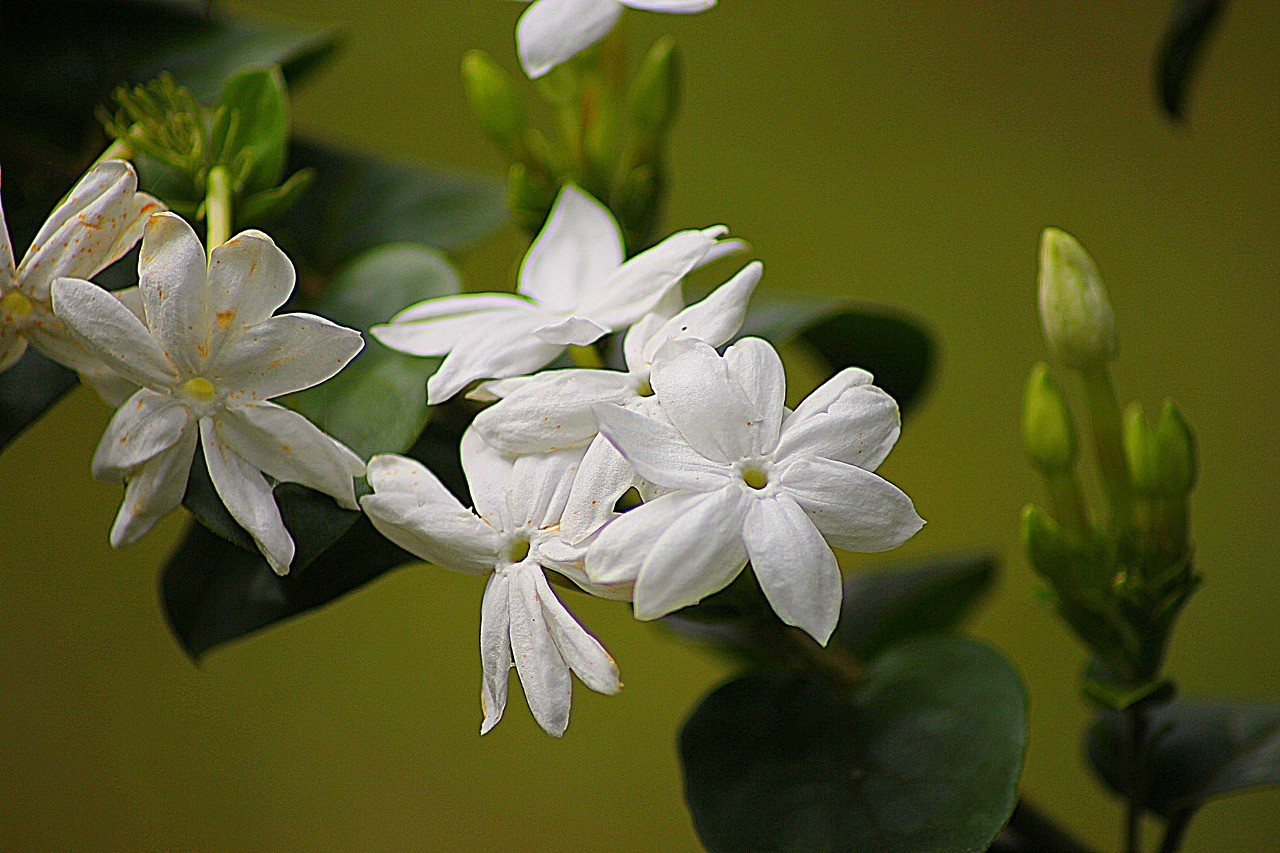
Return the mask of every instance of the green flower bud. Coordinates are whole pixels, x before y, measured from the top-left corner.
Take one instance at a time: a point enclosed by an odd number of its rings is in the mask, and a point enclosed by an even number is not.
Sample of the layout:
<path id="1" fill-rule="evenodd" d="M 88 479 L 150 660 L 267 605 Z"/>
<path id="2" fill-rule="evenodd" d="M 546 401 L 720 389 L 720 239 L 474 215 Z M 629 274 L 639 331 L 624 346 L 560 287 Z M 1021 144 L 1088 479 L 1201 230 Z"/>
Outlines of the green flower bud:
<path id="1" fill-rule="evenodd" d="M 532 236 L 540 231 L 554 202 L 558 189 L 546 175 L 529 169 L 523 163 L 515 162 L 509 168 L 507 187 L 507 200 L 508 206 L 517 225 Z"/>
<path id="2" fill-rule="evenodd" d="M 1156 431 L 1147 422 L 1143 408 L 1140 403 L 1135 402 L 1126 407 L 1123 426 L 1123 440 L 1127 465 L 1134 493 L 1143 497 L 1154 498 L 1160 495 L 1161 464 L 1159 442 Z"/>
<path id="3" fill-rule="evenodd" d="M 488 54 L 480 50 L 470 50 L 465 54 L 462 65 L 462 74 L 466 93 L 472 109 L 486 135 L 506 154 L 513 159 L 522 159 L 525 151 L 524 136 L 527 126 L 523 104 L 509 75 L 498 66 Z"/>
<path id="4" fill-rule="evenodd" d="M 630 91 L 630 104 L 631 120 L 640 150 L 647 154 L 641 162 L 650 158 L 656 154 L 677 112 L 681 95 L 681 69 L 680 56 L 674 40 L 664 36 L 652 46 L 640 65 Z"/>
<path id="5" fill-rule="evenodd" d="M 1192 430 L 1173 401 L 1165 400 L 1156 429 L 1160 460 L 1158 489 L 1163 497 L 1174 499 L 1182 498 L 1190 492 L 1196 482 L 1198 466 L 1197 449 Z"/>
<path id="6" fill-rule="evenodd" d="M 1036 572 L 1057 589 L 1070 589 L 1076 574 L 1074 570 L 1076 554 L 1056 521 L 1041 509 L 1033 505 L 1027 505 L 1023 510 L 1021 522 L 1021 537 L 1023 548 Z"/>
<path id="7" fill-rule="evenodd" d="M 1094 262 L 1074 238 L 1058 229 L 1050 228 L 1044 231 L 1041 241 L 1039 295 L 1043 331 L 1050 350 L 1063 365 L 1081 371 L 1097 369 L 1116 358 L 1117 346 L 1115 317 Z"/>
<path id="8" fill-rule="evenodd" d="M 1061 391 L 1045 363 L 1041 362 L 1034 365 L 1025 390 L 1022 424 L 1024 445 L 1033 465 L 1038 469 L 1047 472 L 1067 470 L 1073 465 L 1076 455 L 1076 438 L 1070 414 Z"/>

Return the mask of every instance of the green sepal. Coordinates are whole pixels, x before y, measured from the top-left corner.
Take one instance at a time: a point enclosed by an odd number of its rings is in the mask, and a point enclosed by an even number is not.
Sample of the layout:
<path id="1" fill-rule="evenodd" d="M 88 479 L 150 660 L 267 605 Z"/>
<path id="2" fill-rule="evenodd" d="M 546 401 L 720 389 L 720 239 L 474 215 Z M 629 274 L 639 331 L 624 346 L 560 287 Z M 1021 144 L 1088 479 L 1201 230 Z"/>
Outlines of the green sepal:
<path id="1" fill-rule="evenodd" d="M 315 170 L 303 168 L 297 171 L 281 184 L 262 191 L 241 200 L 234 210 L 235 226 L 237 230 L 269 224 L 280 217 L 303 196 L 315 180 Z"/>
<path id="2" fill-rule="evenodd" d="M 251 195 L 276 187 L 282 177 L 287 154 L 290 131 L 289 103 L 284 78 L 278 65 L 266 68 L 250 69 L 239 72 L 226 81 L 216 105 L 215 119 L 210 134 L 210 150 L 213 161 L 228 166 L 235 180 L 238 194 Z"/>

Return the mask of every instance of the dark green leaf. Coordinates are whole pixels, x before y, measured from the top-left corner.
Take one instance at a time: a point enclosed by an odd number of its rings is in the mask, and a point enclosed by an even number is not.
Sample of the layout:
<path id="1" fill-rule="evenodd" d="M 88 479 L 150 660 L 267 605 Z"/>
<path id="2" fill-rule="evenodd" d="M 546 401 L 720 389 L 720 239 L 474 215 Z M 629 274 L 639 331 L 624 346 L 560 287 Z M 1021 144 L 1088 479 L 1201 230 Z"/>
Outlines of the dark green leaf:
<path id="1" fill-rule="evenodd" d="M 314 181 L 315 173 L 308 169 L 302 169 L 290 176 L 284 183 L 255 194 L 241 201 L 234 211 L 235 222 L 237 230 L 261 226 L 272 222 L 297 203 Z"/>
<path id="2" fill-rule="evenodd" d="M 1026 697 L 1015 670 L 996 651 L 974 640 L 928 636 L 896 647 L 872 662 L 865 680 L 851 691 L 793 670 L 767 670 L 737 679 L 710 694 L 686 722 L 680 736 L 686 795 L 700 839 L 712 851 L 767 850 L 984 851 L 1012 813 L 1026 740 Z"/>
<path id="3" fill-rule="evenodd" d="M 876 384 L 894 397 L 904 413 L 915 405 L 932 376 L 934 348 L 928 334 L 918 322 L 882 308 L 832 303 L 788 301 L 759 303 L 748 315 L 742 334 L 764 337 L 777 345 L 799 342 L 809 347 L 824 360 L 833 374 L 846 367 L 860 367 L 874 374 Z"/>
<path id="4" fill-rule="evenodd" d="M 835 639 L 866 660 L 913 636 L 951 631 L 967 616 L 992 585 L 997 575 L 996 559 L 987 553 L 933 558 L 923 564 L 872 572 L 862 571 L 845 581 L 844 602 Z"/>
<path id="5" fill-rule="evenodd" d="M 308 305 L 308 309 L 365 333 L 365 350 L 336 377 L 312 389 L 291 396 L 284 401 L 367 459 L 377 453 L 405 451 L 421 432 L 427 418 L 425 382 L 439 365 L 439 359 L 419 358 L 392 351 L 368 335 L 369 327 L 385 321 L 402 309 L 421 300 L 459 293 L 457 273 L 439 252 L 413 243 L 381 246 L 356 258 L 337 274 L 318 300 Z"/>
<path id="6" fill-rule="evenodd" d="M 291 148 L 289 170 L 315 169 L 315 183 L 273 228 L 273 236 L 299 265 L 311 273 L 329 274 L 360 252 L 386 243 L 411 242 L 451 251 L 480 240 L 493 232 L 507 219 L 502 185 L 489 179 L 456 175 L 402 162 L 391 162 L 314 143 L 295 140 Z"/>
<path id="7" fill-rule="evenodd" d="M 248 158 L 248 167 L 243 176 L 243 193 L 251 194 L 274 188 L 281 181 L 287 152 L 290 129 L 289 106 L 284 79 L 279 67 L 274 65 L 267 68 L 250 69 L 236 73 L 224 85 L 217 105 L 222 108 L 212 134 L 213 150 L 224 152 L 232 163 L 242 156 Z"/>
<path id="8" fill-rule="evenodd" d="M 22 358 L 11 368 L 0 374 L 0 451 L 5 447 L 30 424 L 76 385 L 78 381 L 75 374 L 28 347 Z"/>
<path id="9" fill-rule="evenodd" d="M 1280 705 L 1201 698 L 1182 698 L 1148 709 L 1151 738 L 1145 772 L 1150 782 L 1146 797 L 1146 808 L 1166 819 L 1198 808 L 1209 799 L 1257 787 L 1280 784 Z M 1124 715 L 1109 711 L 1099 714 L 1085 736 L 1086 754 L 1095 772 L 1114 792 L 1126 791 L 1123 757 Z"/>
<path id="10" fill-rule="evenodd" d="M 1156 82 L 1161 103 L 1170 117 L 1176 120 L 1183 117 L 1188 91 L 1205 49 L 1227 5 L 1225 0 L 1175 0 L 1173 15 L 1162 42 L 1156 64 Z"/>
<path id="11" fill-rule="evenodd" d="M 380 536 L 362 514 L 341 510 L 327 497 L 293 485 L 277 486 L 276 495 L 285 521 L 299 546 L 291 574 L 282 578 L 275 575 L 244 532 L 231 519 L 213 492 L 199 452 L 191 475 L 203 502 L 201 518 L 220 534 L 194 523 L 163 569 L 160 580 L 161 603 L 174 636 L 194 660 L 216 646 L 320 606 L 358 588 L 413 558 Z M 433 409 L 432 421 L 408 454 L 427 464 L 462 501 L 468 498 L 458 455 L 460 436 L 474 413 L 469 404 L 456 402 Z"/>

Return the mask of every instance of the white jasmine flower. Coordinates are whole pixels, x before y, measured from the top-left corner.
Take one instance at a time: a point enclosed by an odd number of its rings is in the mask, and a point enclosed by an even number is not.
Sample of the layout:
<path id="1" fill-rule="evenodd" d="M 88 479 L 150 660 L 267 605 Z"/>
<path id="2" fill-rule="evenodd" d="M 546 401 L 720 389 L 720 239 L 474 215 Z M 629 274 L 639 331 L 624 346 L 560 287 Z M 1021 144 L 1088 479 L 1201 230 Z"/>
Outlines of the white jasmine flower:
<path id="1" fill-rule="evenodd" d="M 147 216 L 164 208 L 160 202 L 146 194 L 136 192 L 137 180 L 133 167 L 127 162 L 109 159 L 94 166 L 51 214 L 16 267 L 10 238 L 0 206 L 0 373 L 18 361 L 29 344 L 51 359 L 81 373 L 88 382 L 110 389 L 112 376 L 101 361 L 86 351 L 53 313 L 50 302 L 50 284 L 61 275 L 90 279 L 129 251 L 140 239 Z"/>
<path id="2" fill-rule="evenodd" d="M 529 77 L 536 79 L 602 39 L 616 24 L 625 7 L 657 12 L 694 13 L 708 10 L 716 4 L 716 0 L 536 0 L 521 17 L 517 25 L 517 44 L 521 62 Z"/>
<path id="3" fill-rule="evenodd" d="M 201 242 L 190 226 L 174 213 L 153 214 L 147 222 L 139 266 L 143 314 L 141 321 L 113 296 L 90 282 L 61 277 L 52 287 L 53 310 L 92 354 L 141 388 L 114 414 L 92 462 L 96 479 L 129 482 L 110 538 L 116 548 L 134 541 L 181 503 L 198 439 L 213 483 L 228 511 L 253 538 L 276 573 L 287 574 L 295 546 L 284 525 L 265 474 L 276 480 L 297 482 L 332 496 L 344 507 L 357 509 L 352 479 L 363 472 L 363 463 L 355 454 L 295 412 L 269 402 L 270 398 L 311 387 L 338 373 L 364 345 L 359 333 L 310 314 L 271 315 L 291 296 L 296 278 L 292 263 L 265 233 L 247 230 L 214 250 L 207 266 Z"/>
<path id="4" fill-rule="evenodd" d="M 898 546 L 924 525 L 907 495 L 872 472 L 886 456 L 900 433 L 897 405 L 863 370 L 846 369 L 821 386 L 788 416 L 784 408 L 785 384 L 781 359 L 766 341 L 749 337 L 730 347 L 723 358 L 707 343 L 684 338 L 667 342 L 655 362 L 651 381 L 669 424 L 609 403 L 595 407 L 600 429 L 642 477 L 672 491 L 620 516 L 603 529 L 586 554 L 587 575 L 594 583 L 634 582 L 635 616 L 651 620 L 693 603 L 731 583 L 749 559 L 764 592 L 779 617 L 825 644 L 837 622 L 842 595 L 840 571 L 830 546 L 857 551 L 878 551 Z"/>
<path id="5" fill-rule="evenodd" d="M 470 428 L 462 439 L 461 458 L 476 509 L 468 511 L 427 468 L 413 460 L 393 455 L 375 456 L 368 465 L 368 479 L 375 492 L 360 501 L 376 528 L 397 544 L 425 560 L 458 573 L 489 575 L 481 609 L 482 702 L 484 713 L 481 734 L 487 733 L 501 718 L 506 705 L 509 669 L 516 668 L 534 718 L 549 735 L 560 737 L 568 725 L 571 700 L 571 670 L 593 691 L 615 695 L 621 688 L 617 666 L 598 641 L 583 628 L 557 598 L 545 578 L 544 567 L 552 568 L 591 589 L 579 567 L 558 562 L 565 550 L 555 533 L 581 451 L 566 451 L 515 458 L 496 452 Z"/>
<path id="6" fill-rule="evenodd" d="M 545 226 L 532 245 L 521 267 L 517 294 L 493 293 L 445 297 L 423 301 L 401 312 L 387 324 L 372 328 L 373 336 L 388 347 L 417 356 L 446 356 L 439 370 L 428 380 L 428 400 L 432 405 L 444 402 L 474 380 L 513 377 L 531 373 L 553 361 L 569 345 L 586 345 L 615 330 L 631 325 L 660 304 L 690 271 L 741 246 L 737 241 L 720 241 L 728 229 L 722 226 L 680 232 L 624 263 L 622 234 L 609 209 L 571 184 L 561 191 Z"/>
<path id="7" fill-rule="evenodd" d="M 516 454 L 549 452 L 558 448 L 589 444 L 576 478 L 561 525 L 561 534 L 571 543 L 580 542 L 614 516 L 614 503 L 631 487 L 641 485 L 635 473 L 608 440 L 599 435 L 593 405 L 606 401 L 652 417 L 663 417 L 649 380 L 655 357 L 666 341 L 682 337 L 695 338 L 718 348 L 740 330 L 749 299 L 761 277 L 763 266 L 755 261 L 703 300 L 666 319 L 660 314 L 649 314 L 628 331 L 623 346 L 627 371 L 571 369 L 544 372 L 525 379 L 508 381 L 516 384 L 507 397 L 477 416 L 473 425 L 489 444 L 504 452 Z M 491 385 L 493 392 L 501 395 L 508 389 L 500 382 Z"/>

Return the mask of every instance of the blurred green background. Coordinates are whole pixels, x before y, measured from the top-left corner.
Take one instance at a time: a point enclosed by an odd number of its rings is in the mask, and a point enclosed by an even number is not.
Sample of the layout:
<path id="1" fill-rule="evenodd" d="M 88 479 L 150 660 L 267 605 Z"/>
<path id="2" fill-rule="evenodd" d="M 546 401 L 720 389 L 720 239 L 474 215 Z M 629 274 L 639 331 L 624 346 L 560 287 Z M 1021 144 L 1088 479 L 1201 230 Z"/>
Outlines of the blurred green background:
<path id="1" fill-rule="evenodd" d="M 1086 713 L 1075 688 L 1081 653 L 1033 595 L 1036 583 L 1017 551 L 1017 510 L 1041 492 L 1018 447 L 1018 408 L 1028 365 L 1043 354 L 1034 303 L 1038 232 L 1051 223 L 1076 234 L 1099 262 L 1121 322 L 1120 394 L 1153 403 L 1174 395 L 1199 432 L 1203 471 L 1193 510 L 1200 569 L 1209 581 L 1182 619 L 1169 670 L 1186 689 L 1280 699 L 1280 578 L 1275 541 L 1280 475 L 1276 292 L 1280 271 L 1280 79 L 1276 65 L 1280 17 L 1271 3 L 1233 3 L 1203 67 L 1184 127 L 1159 116 L 1148 81 L 1169 2 L 1008 4 L 729 0 L 697 17 L 628 15 L 633 50 L 670 31 L 687 56 L 687 104 L 673 139 L 670 229 L 726 222 L 767 262 L 762 294 L 838 296 L 898 306 L 928 320 L 942 345 L 938 381 L 882 471 L 911 494 L 929 526 L 892 559 L 985 545 L 1005 556 L 1006 576 L 974 628 L 1015 661 L 1030 687 L 1032 738 L 1023 791 L 1102 849 L 1115 849 L 1119 811 L 1086 776 L 1076 744 Z M 0 456 L 0 528 L 6 560 L 0 575 L 0 835 L 11 846 L 51 849 L 696 849 L 682 794 L 673 738 L 686 712 L 729 671 L 716 659 L 607 603 L 573 595 L 568 603 L 619 659 L 627 689 L 615 699 L 576 689 L 573 722 L 562 742 L 540 733 L 516 692 L 504 723 L 481 739 L 476 638 L 482 581 L 411 566 L 328 608 L 211 654 L 197 669 L 168 637 L 155 598 L 155 570 L 182 528 L 176 516 L 131 550 L 111 552 L 106 536 L 121 493 L 90 481 L 89 460 L 110 412 L 80 390 Z M 299 129 L 331 140 L 495 174 L 502 164 L 467 113 L 456 71 L 466 48 L 482 47 L 515 71 L 512 30 L 522 5 L 488 0 L 236 0 L 234 10 L 342 29 L 345 47 L 295 98 Z M 1280 850 L 1280 791 L 1212 803 L 1194 825 L 1187 850 Z M 507 287 L 524 242 L 511 230 L 461 259 L 470 289 Z"/>

